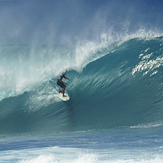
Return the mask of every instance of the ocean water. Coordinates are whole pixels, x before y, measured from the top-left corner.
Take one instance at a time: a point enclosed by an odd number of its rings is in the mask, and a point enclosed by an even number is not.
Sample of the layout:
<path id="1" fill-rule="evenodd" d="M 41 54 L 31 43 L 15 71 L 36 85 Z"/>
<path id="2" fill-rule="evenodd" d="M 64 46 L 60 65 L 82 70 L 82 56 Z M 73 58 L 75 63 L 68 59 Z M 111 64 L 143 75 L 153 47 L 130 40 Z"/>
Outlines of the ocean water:
<path id="1" fill-rule="evenodd" d="M 139 163 L 163 163 L 163 157 L 163 38 L 163 30 L 162 26 L 163 10 L 162 11 L 163 4 L 160 0 L 156 2 L 147 0 L 132 2 L 128 0 L 102 1 L 73 1 L 73 0 L 61 2 L 55 1 L 22 1 L 14 0 L 12 1 L 0 1 L 0 88 L 0 162 L 6 163 Z M 58 87 L 56 83 L 60 75 L 65 71 L 68 78 L 66 90 L 70 97 L 70 100 L 65 102 L 60 99 L 58 95 Z"/>

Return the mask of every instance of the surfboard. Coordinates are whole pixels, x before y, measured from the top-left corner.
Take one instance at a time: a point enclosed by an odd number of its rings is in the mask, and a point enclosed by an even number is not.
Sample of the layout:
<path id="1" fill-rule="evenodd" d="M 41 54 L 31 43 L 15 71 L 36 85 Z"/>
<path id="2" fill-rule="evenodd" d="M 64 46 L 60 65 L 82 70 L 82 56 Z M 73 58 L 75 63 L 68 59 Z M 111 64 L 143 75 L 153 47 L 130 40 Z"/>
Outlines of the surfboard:
<path id="1" fill-rule="evenodd" d="M 70 98 L 67 92 L 64 93 L 64 95 L 67 97 L 63 97 L 63 94 L 61 93 L 59 93 L 59 95 L 60 99 L 64 101 L 68 101 Z"/>

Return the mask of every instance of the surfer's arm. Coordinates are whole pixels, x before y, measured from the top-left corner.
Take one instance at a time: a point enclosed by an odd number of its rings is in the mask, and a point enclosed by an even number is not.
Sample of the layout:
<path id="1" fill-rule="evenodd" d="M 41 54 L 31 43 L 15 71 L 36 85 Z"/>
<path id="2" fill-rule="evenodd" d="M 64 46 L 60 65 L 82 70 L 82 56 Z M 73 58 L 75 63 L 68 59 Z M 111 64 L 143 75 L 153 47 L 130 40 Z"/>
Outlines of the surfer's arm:
<path id="1" fill-rule="evenodd" d="M 69 80 L 69 77 L 68 79 L 65 75 L 64 78 Z"/>

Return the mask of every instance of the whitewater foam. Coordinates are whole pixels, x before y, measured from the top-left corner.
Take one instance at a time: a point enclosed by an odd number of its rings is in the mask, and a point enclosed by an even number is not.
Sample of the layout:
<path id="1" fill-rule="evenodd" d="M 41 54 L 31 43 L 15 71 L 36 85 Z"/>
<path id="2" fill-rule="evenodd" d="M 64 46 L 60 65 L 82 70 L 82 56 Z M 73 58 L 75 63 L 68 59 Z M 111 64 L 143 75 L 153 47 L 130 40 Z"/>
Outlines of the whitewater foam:
<path id="1" fill-rule="evenodd" d="M 145 124 L 141 124 L 134 126 L 130 126 L 130 128 L 152 128 L 161 127 L 163 124 L 163 123 L 159 122 L 160 123 L 156 122 L 158 123 L 151 123 Z"/>
<path id="2" fill-rule="evenodd" d="M 127 150 L 116 150 L 110 149 L 109 151 L 103 150 L 101 152 L 98 150 L 80 149 L 53 147 L 48 147 L 50 148 L 38 149 L 30 149 L 19 151 L 7 151 L 2 155 L 1 160 L 5 162 L 6 160 L 10 161 L 11 159 L 13 162 L 22 163 L 62 163 L 112 163 L 157 163 L 155 162 L 160 163 L 163 161 L 161 154 L 154 155 L 150 155 L 144 151 L 139 151 L 138 153 L 135 151 L 130 152 Z M 136 155 L 140 152 L 142 152 L 142 154 L 138 155 Z M 118 152 L 118 157 L 117 155 Z"/>
<path id="3" fill-rule="evenodd" d="M 161 54 L 162 48 L 160 45 L 159 49 L 156 49 L 156 51 L 153 51 L 149 53 L 146 53 L 151 49 L 149 48 L 148 48 L 143 51 L 141 51 L 141 54 L 139 56 L 140 62 L 132 69 L 132 73 L 130 74 L 134 75 L 137 72 L 143 72 L 143 76 L 149 73 L 150 71 L 150 76 L 152 76 L 156 74 L 157 74 L 158 71 L 157 70 L 158 68 L 163 66 L 163 59 L 162 55 L 160 55 L 156 57 L 154 55 L 158 53 L 158 50 L 159 50 Z"/>

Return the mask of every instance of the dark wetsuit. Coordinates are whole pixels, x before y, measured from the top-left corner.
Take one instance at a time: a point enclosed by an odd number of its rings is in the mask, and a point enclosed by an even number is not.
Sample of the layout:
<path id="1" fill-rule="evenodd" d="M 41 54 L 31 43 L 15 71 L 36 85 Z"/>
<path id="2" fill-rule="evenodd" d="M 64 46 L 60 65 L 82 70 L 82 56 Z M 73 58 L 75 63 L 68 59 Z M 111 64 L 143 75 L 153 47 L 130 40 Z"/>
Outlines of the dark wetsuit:
<path id="1" fill-rule="evenodd" d="M 59 80 L 58 78 L 57 84 L 62 88 L 66 87 L 67 86 L 63 83 L 59 81 L 61 80 L 66 77 L 64 76 L 66 75 L 62 75 L 62 77 L 61 75 Z"/>

